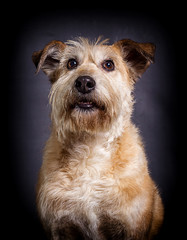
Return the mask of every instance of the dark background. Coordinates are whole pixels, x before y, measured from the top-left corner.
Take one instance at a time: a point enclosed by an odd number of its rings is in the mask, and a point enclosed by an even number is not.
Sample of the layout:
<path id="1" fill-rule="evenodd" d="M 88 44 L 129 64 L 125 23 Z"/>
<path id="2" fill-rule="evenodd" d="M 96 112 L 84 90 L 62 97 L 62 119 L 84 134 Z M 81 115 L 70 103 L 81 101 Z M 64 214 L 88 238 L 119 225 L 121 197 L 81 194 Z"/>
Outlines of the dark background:
<path id="1" fill-rule="evenodd" d="M 2 209 L 5 213 L 4 221 L 7 239 L 29 239 L 42 240 L 46 239 L 37 216 L 35 200 L 35 188 L 38 172 L 42 162 L 42 150 L 50 132 L 50 107 L 48 103 L 48 96 L 50 88 L 50 84 L 46 76 L 41 71 L 36 77 L 34 64 L 31 59 L 32 52 L 43 48 L 45 44 L 52 40 L 66 41 L 77 36 L 82 36 L 94 39 L 101 35 L 105 38 L 110 38 L 110 43 L 125 38 L 129 38 L 135 41 L 144 42 L 152 42 L 156 44 L 156 50 L 155 61 L 137 83 L 134 94 L 136 101 L 134 108 L 133 121 L 139 128 L 142 135 L 149 164 L 150 174 L 158 186 L 165 206 L 165 220 L 161 231 L 157 239 L 181 239 L 182 233 L 181 201 L 182 197 L 179 190 L 179 186 L 181 178 L 180 166 L 181 162 L 178 156 L 179 125 L 180 125 L 178 109 L 179 88 L 177 80 L 177 72 L 178 66 L 177 62 L 178 36 L 178 24 L 173 14 L 177 9 L 166 13 L 164 9 L 151 7 L 149 9 L 135 8 L 125 9 L 120 7 L 100 8 L 72 8 L 71 1 L 68 7 L 56 6 L 56 10 L 35 8 L 29 11 L 30 5 L 27 6 L 27 11 L 20 10 L 12 13 L 11 23 L 3 36 L 2 41 L 3 60 L 6 55 L 6 79 L 2 80 L 4 88 L 0 91 L 8 97 L 6 110 L 7 124 L 5 135 L 6 150 L 6 165 L 2 170 L 4 193 L 2 198 L 4 202 Z M 3 97 L 1 102 L 3 107 L 5 102 Z"/>

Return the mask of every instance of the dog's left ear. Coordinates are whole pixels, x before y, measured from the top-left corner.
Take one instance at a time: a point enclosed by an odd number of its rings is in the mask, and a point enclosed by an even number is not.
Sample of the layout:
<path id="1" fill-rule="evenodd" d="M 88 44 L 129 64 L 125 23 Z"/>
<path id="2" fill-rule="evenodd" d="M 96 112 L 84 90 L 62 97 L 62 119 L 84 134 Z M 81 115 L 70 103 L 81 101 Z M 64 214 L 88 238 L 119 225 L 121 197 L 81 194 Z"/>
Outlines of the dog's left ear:
<path id="1" fill-rule="evenodd" d="M 62 42 L 53 40 L 55 41 L 52 41 L 45 46 L 43 50 L 37 51 L 32 54 L 32 59 L 36 67 L 36 72 L 37 74 L 40 70 L 41 69 L 51 78 L 55 70 L 57 69 L 61 59 L 63 51 L 66 45 Z"/>
<path id="2" fill-rule="evenodd" d="M 140 77 L 146 70 L 149 66 L 150 64 L 154 62 L 155 45 L 152 43 L 138 43 L 133 41 L 129 39 L 124 39 L 115 43 L 114 46 L 119 48 L 122 54 L 122 56 L 124 60 L 129 68 L 131 73 L 132 73 L 133 80 L 135 80 Z"/>

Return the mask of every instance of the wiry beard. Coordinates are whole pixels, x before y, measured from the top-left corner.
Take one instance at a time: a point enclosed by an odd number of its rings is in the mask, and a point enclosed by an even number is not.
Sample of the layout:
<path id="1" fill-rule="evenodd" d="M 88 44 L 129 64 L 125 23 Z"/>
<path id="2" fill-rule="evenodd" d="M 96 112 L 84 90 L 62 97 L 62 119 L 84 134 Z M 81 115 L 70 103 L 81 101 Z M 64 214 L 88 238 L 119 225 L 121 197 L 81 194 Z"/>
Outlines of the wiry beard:
<path id="1" fill-rule="evenodd" d="M 118 114 L 116 106 L 112 106 L 111 102 L 102 96 L 102 101 L 95 93 L 82 95 L 71 91 L 65 93 L 58 90 L 52 94 L 50 100 L 52 107 L 52 122 L 56 125 L 55 128 L 57 129 L 58 135 L 62 135 L 64 131 L 66 132 L 68 131 L 74 133 L 78 133 L 85 132 L 94 134 L 100 132 L 105 132 L 109 130 L 113 122 L 117 117 Z"/>

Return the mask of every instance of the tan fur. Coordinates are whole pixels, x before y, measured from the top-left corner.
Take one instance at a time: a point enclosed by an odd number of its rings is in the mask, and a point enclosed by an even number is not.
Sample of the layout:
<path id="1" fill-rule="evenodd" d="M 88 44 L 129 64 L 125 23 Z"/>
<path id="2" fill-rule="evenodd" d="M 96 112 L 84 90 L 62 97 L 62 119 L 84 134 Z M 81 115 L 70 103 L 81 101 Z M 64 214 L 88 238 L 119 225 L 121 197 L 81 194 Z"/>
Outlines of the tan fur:
<path id="1" fill-rule="evenodd" d="M 91 43 L 86 39 L 80 38 L 76 41 L 69 41 L 65 44 L 58 41 L 54 41 L 48 44 L 43 50 L 33 53 L 33 60 L 38 70 L 43 69 L 53 83 L 50 94 L 52 129 L 51 135 L 46 145 L 43 158 L 43 162 L 40 172 L 37 187 L 37 206 L 43 224 L 51 239 L 55 240 L 66 239 L 87 239 L 100 240 L 104 239 L 143 240 L 149 240 L 156 234 L 163 220 L 163 206 L 157 189 L 149 174 L 142 142 L 137 129 L 131 122 L 131 116 L 133 105 L 132 93 L 135 81 L 143 73 L 153 60 L 155 48 L 153 44 L 136 43 L 131 40 L 125 39 L 108 46 L 106 41 Z M 84 94 L 78 92 L 75 86 L 75 81 L 80 76 L 89 76 L 95 80 L 96 86 L 90 93 Z M 95 103 L 97 107 L 95 107 L 90 111 L 80 109 L 76 104 L 86 98 L 87 102 Z M 115 67 L 113 71 L 107 71 L 102 67 L 104 60 L 113 60 Z M 78 66 L 74 69 L 69 70 L 66 63 L 70 59 L 78 60 Z"/>

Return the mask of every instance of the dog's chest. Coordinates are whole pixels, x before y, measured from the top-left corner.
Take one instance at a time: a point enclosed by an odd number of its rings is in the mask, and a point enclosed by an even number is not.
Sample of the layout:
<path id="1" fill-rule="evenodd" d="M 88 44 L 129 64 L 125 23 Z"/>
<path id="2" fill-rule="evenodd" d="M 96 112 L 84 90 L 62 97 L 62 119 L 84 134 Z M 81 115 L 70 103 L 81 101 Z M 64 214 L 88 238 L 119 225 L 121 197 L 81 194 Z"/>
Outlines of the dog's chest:
<path id="1" fill-rule="evenodd" d="M 63 193 L 61 201 L 63 207 L 59 210 L 59 219 L 64 219 L 62 218 L 67 217 L 67 221 L 74 224 L 86 235 L 91 237 L 91 239 L 100 239 L 99 234 L 101 225 L 104 220 L 105 222 L 105 216 L 110 215 L 110 208 L 115 214 L 115 208 L 118 213 L 119 210 L 116 204 L 117 198 L 116 200 L 115 190 L 116 184 L 114 180 L 108 177 L 100 176 L 95 173 L 95 175 L 89 175 L 89 171 L 81 176 L 75 178 L 75 180 L 71 182 L 71 188 Z"/>
<path id="2" fill-rule="evenodd" d="M 83 232 L 87 232 L 87 236 L 93 236 L 92 239 L 99 239 L 101 238 L 96 236 L 99 234 L 99 230 L 98 230 L 110 215 L 118 216 L 120 211 L 120 189 L 118 176 L 113 176 L 111 157 L 112 153 L 111 149 L 107 150 L 100 146 L 89 152 L 82 148 L 74 154 L 66 167 L 62 167 L 50 174 L 45 180 L 40 192 L 41 193 L 40 198 L 41 214 L 44 220 L 50 214 L 59 227 L 64 222 L 75 225 Z"/>
<path id="3" fill-rule="evenodd" d="M 84 160 L 77 160 L 76 163 L 72 163 L 72 167 L 69 168 L 68 172 L 62 172 L 62 177 L 66 180 L 63 182 L 62 180 L 62 188 L 64 189 L 63 194 L 63 199 L 65 199 L 72 202 L 72 206 L 80 208 L 78 207 L 83 206 L 87 208 L 92 208 L 98 206 L 103 200 L 110 192 L 115 187 L 116 183 L 115 179 L 110 173 L 110 153 L 105 151 L 102 149 L 95 154 L 93 153 Z"/>
<path id="4" fill-rule="evenodd" d="M 74 215 L 76 213 L 83 213 L 88 215 L 91 214 L 93 219 L 94 213 L 99 210 L 97 209 L 109 207 L 109 205 L 115 204 L 115 191 L 118 191 L 118 186 L 116 178 L 112 175 L 111 170 L 111 153 L 100 147 L 97 151 L 93 151 L 84 159 L 79 159 L 79 156 L 69 163 L 68 168 L 64 169 L 62 168 L 55 176 L 56 180 L 53 187 L 51 185 L 51 190 L 53 193 L 54 199 L 58 199 L 59 205 L 59 209 L 61 213 L 66 214 Z"/>
<path id="5" fill-rule="evenodd" d="M 68 219 L 65 221 L 75 224 L 80 230 L 82 232 L 89 236 L 92 236 L 93 239 L 99 239 L 98 234 L 99 229 L 105 215 L 108 215 L 108 213 L 111 208 L 114 213 L 117 205 L 118 198 L 116 196 L 119 194 L 115 194 L 115 188 L 117 191 L 117 186 L 116 181 L 112 178 L 104 174 L 104 169 L 99 169 L 102 167 L 95 166 L 95 168 L 92 166 L 86 167 L 82 173 L 79 168 L 77 169 L 78 173 L 67 182 L 67 178 L 62 184 L 60 194 L 60 207 L 58 213 L 58 218 L 61 222 L 64 217 Z M 65 175 L 61 178 L 66 178 Z M 118 207 L 116 211 L 119 211 Z"/>
<path id="6" fill-rule="evenodd" d="M 64 190 L 63 198 L 68 198 L 75 204 L 78 202 L 79 205 L 82 201 L 82 204 L 88 205 L 86 204 L 91 204 L 95 205 L 99 202 L 109 193 L 112 188 L 113 190 L 116 184 L 115 180 L 112 178 L 110 178 L 104 174 L 99 174 L 96 169 L 92 169 L 85 168 L 84 173 L 79 173 L 78 176 L 74 176 L 68 183 L 68 186 L 65 190 L 66 185 L 62 186 Z"/>

